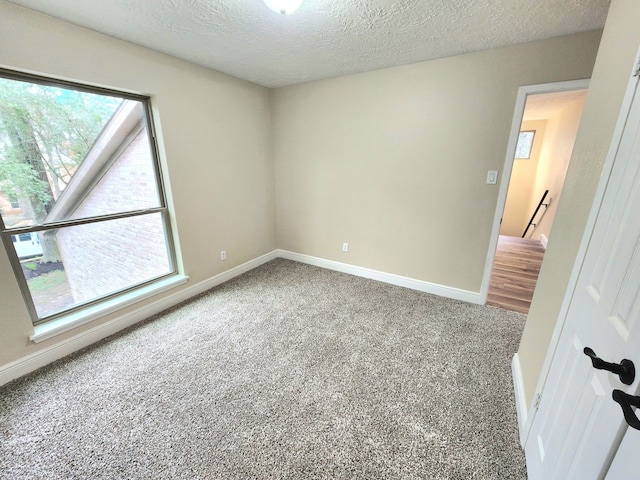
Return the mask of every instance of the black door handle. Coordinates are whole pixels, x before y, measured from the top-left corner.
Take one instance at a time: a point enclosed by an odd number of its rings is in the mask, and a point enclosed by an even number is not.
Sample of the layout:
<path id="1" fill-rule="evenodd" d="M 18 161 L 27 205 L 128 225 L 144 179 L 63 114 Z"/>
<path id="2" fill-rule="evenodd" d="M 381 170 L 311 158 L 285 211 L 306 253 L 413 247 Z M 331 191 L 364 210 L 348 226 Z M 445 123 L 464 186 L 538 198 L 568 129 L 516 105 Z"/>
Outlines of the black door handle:
<path id="1" fill-rule="evenodd" d="M 640 407 L 640 397 L 630 395 L 618 389 L 612 391 L 612 397 L 621 407 L 623 411 L 624 417 L 629 426 L 638 430 L 640 430 L 640 421 L 632 410 L 632 407 Z"/>
<path id="2" fill-rule="evenodd" d="M 635 368 L 633 362 L 627 359 L 623 359 L 619 364 L 611 363 L 605 361 L 596 356 L 595 352 L 590 347 L 585 347 L 583 351 L 585 355 L 589 356 L 594 368 L 609 371 L 619 376 L 621 382 L 627 385 L 631 385 L 635 378 Z"/>

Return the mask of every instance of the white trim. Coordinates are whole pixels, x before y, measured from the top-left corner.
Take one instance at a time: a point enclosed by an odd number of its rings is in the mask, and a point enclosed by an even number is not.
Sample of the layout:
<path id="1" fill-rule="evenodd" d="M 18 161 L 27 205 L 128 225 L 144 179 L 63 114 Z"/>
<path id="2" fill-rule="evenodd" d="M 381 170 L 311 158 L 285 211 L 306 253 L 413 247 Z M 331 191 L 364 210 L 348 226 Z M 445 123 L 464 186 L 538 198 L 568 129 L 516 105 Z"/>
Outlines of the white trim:
<path id="1" fill-rule="evenodd" d="M 440 296 L 476 304 L 480 304 L 480 297 L 479 293 L 427 282 L 406 277 L 348 264 L 284 250 L 278 250 L 278 257 L 341 272 L 375 280 Z"/>
<path id="2" fill-rule="evenodd" d="M 548 242 L 548 239 L 546 235 L 545 234 L 541 234 L 539 238 L 540 241 L 544 249 L 546 250 Z"/>
<path id="3" fill-rule="evenodd" d="M 495 257 L 501 222 L 503 215 L 514 159 L 518 136 L 524 112 L 527 95 L 586 89 L 589 85 L 589 79 L 526 86 L 520 87 L 518 91 L 504 165 L 500 185 L 492 229 L 480 293 L 481 304 L 485 304 L 487 299 L 491 273 Z"/>
<path id="4" fill-rule="evenodd" d="M 35 343 L 39 343 L 46 340 L 90 322 L 98 319 L 141 301 L 169 290 L 187 282 L 190 277 L 182 275 L 175 275 L 141 288 L 113 298 L 87 308 L 41 324 L 34 326 L 34 333 L 28 338 Z"/>
<path id="5" fill-rule="evenodd" d="M 557 320 L 537 383 L 536 392 L 543 392 L 564 325 L 577 283 L 578 278 L 595 225 L 596 220 L 604 197 L 604 193 L 610 176 L 626 122 L 638 84 L 638 79 L 631 71 L 629 82 L 621 106 L 620 111 L 608 150 L 592 205 L 579 248 L 560 309 Z M 524 426 L 525 434 L 528 436 L 536 415 L 529 415 L 528 421 Z M 640 49 L 636 58 L 640 58 Z"/>
<path id="6" fill-rule="evenodd" d="M 526 398 L 518 354 L 516 353 L 513 357 L 511 367 L 514 386 L 515 402 L 516 407 L 521 446 L 524 448 L 526 438 L 523 434 L 527 419 Z"/>
<path id="7" fill-rule="evenodd" d="M 140 321 L 163 311 L 181 302 L 210 289 L 246 272 L 276 258 L 276 250 L 257 258 L 180 291 L 162 297 L 155 302 L 96 326 L 88 330 L 0 367 L 0 385 L 31 372 L 109 336 Z"/>

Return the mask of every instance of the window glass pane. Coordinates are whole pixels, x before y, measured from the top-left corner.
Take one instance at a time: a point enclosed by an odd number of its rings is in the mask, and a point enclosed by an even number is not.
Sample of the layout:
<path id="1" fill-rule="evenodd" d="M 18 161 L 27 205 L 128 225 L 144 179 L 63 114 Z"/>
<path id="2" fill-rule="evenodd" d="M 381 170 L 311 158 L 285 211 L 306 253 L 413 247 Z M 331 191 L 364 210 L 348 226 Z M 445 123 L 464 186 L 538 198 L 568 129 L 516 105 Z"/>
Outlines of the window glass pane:
<path id="1" fill-rule="evenodd" d="M 12 209 L 19 208 L 19 204 L 17 196 L 15 193 L 9 193 L 8 195 L 8 199 L 10 206 Z"/>
<path id="2" fill-rule="evenodd" d="M 40 238 L 40 256 L 43 250 L 55 249 L 60 260 L 55 262 L 41 262 L 41 257 L 21 256 L 18 244 L 14 243 L 35 308 L 40 318 L 83 304 L 168 274 L 173 271 L 167 246 L 163 218 L 161 212 L 132 217 L 74 226 L 34 233 Z"/>
<path id="3" fill-rule="evenodd" d="M 516 146 L 516 150 L 515 159 L 528 159 L 530 158 L 533 142 L 535 131 L 521 131 L 519 134 L 518 141 Z"/>
<path id="4" fill-rule="evenodd" d="M 147 130 L 145 107 L 141 101 L 59 87 L 4 78 L 0 78 L 0 102 L 11 107 L 0 109 L 0 195 L 12 201 L 1 203 L 0 213 L 7 229 L 151 208 L 161 206 L 152 148 Z"/>

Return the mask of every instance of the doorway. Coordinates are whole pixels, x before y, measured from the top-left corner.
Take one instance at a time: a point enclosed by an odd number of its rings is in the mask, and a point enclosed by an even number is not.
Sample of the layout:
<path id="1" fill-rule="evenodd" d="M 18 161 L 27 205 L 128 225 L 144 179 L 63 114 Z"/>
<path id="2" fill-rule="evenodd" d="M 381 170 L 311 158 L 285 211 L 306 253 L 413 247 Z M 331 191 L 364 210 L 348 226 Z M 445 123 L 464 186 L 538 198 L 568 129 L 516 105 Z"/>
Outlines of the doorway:
<path id="1" fill-rule="evenodd" d="M 520 89 L 513 122 L 507 157 L 505 161 L 490 251 L 488 256 L 482 292 L 487 304 L 524 313 L 528 313 L 547 243 L 550 237 L 557 204 L 561 194 L 587 93 L 588 81 L 576 81 L 525 87 Z"/>

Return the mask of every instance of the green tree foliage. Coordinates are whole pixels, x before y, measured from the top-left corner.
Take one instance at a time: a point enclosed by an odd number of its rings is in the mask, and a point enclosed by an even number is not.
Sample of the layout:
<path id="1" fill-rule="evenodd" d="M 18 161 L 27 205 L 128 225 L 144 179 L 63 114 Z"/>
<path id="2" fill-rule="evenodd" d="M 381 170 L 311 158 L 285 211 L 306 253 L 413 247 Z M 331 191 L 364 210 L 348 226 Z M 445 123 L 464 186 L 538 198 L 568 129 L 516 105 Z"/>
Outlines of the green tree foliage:
<path id="1" fill-rule="evenodd" d="M 9 194 L 14 194 L 23 202 L 27 202 L 32 212 L 34 223 L 41 223 L 91 148 L 96 139 L 120 103 L 122 99 L 52 86 L 0 78 L 0 191 Z"/>
<path id="2" fill-rule="evenodd" d="M 16 194 L 27 195 L 38 203 L 50 202 L 59 194 L 58 185 L 67 183 L 120 102 L 118 98 L 81 92 L 73 90 L 7 79 L 0 79 L 0 180 L 4 191 L 14 190 Z"/>

